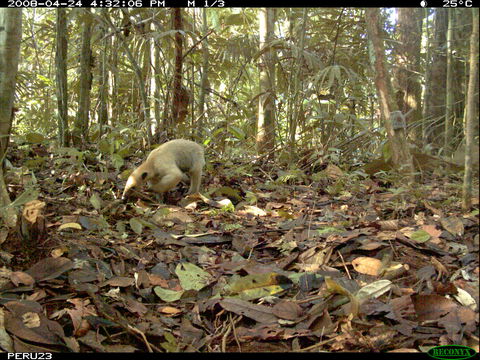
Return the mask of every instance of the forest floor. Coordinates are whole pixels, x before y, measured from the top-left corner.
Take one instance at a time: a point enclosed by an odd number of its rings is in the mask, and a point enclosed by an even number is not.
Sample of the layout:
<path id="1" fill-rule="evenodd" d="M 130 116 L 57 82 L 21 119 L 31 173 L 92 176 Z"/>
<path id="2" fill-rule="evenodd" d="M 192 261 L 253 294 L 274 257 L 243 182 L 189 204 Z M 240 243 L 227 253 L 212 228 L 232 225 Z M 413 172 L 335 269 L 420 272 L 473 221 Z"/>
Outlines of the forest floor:
<path id="1" fill-rule="evenodd" d="M 280 180 L 281 172 L 271 165 L 233 164 L 210 164 L 203 179 L 203 194 L 184 198 L 185 185 L 169 193 L 164 205 L 157 202 L 153 194 L 144 189 L 124 203 L 118 200 L 125 183 L 109 163 L 71 153 L 53 154 L 40 145 L 29 150 L 10 149 L 12 168 L 7 175 L 8 190 L 21 217 L 17 230 L 0 230 L 2 268 L 1 289 L 3 328 L 0 345 L 5 351 L 86 351 L 90 352 L 241 351 L 335 351 L 391 351 L 422 352 L 439 345 L 460 344 L 479 350 L 479 257 L 479 230 L 478 191 L 471 212 L 460 211 L 461 177 L 429 174 L 416 186 L 390 184 L 384 179 L 360 177 L 331 164 L 315 175 Z M 33 172 L 19 170 L 25 163 Z"/>

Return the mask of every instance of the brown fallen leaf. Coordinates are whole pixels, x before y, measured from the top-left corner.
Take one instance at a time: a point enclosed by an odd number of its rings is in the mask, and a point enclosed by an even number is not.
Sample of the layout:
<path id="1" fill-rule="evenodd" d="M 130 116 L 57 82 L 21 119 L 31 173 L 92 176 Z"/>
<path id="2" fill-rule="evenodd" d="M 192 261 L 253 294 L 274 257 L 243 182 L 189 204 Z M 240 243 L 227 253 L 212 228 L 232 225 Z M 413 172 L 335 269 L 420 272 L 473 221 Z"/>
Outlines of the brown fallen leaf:
<path id="1" fill-rule="evenodd" d="M 74 336 L 79 337 L 86 335 L 91 328 L 90 324 L 84 318 L 91 315 L 95 316 L 97 315 L 95 307 L 91 304 L 89 299 L 84 300 L 79 298 L 74 298 L 66 301 L 76 306 L 74 309 L 66 309 L 66 311 L 72 320 L 72 323 L 74 327 Z"/>
<path id="2" fill-rule="evenodd" d="M 73 267 L 73 263 L 70 259 L 63 257 L 53 258 L 49 257 L 38 262 L 25 272 L 30 275 L 37 281 L 43 281 L 57 278 L 58 277 L 65 272 L 70 271 Z"/>
<path id="3" fill-rule="evenodd" d="M 125 304 L 125 308 L 131 312 L 132 313 L 140 317 L 145 315 L 148 311 L 148 308 L 143 304 L 131 298 L 127 297 L 124 298 Z"/>
<path id="4" fill-rule="evenodd" d="M 115 287 L 125 287 L 132 286 L 136 283 L 135 282 L 134 278 L 117 276 L 107 280 L 98 286 L 103 287 L 109 285 Z"/>
<path id="5" fill-rule="evenodd" d="M 437 238 L 441 235 L 442 231 L 438 229 L 437 229 L 435 225 L 423 225 L 422 228 L 425 231 L 429 234 L 431 235 L 432 239 L 436 239 Z"/>
<path id="6" fill-rule="evenodd" d="M 441 218 L 440 221 L 444 229 L 451 233 L 452 235 L 457 236 L 462 236 L 464 233 L 464 226 L 462 221 L 460 218 L 453 216 L 445 218 Z"/>
<path id="7" fill-rule="evenodd" d="M 10 301 L 5 305 L 9 311 L 5 313 L 5 329 L 12 334 L 24 340 L 40 344 L 57 345 L 63 345 L 62 339 L 64 335 L 62 326 L 57 323 L 46 318 L 42 313 L 43 309 L 38 303 L 30 302 L 26 302 Z"/>
<path id="8" fill-rule="evenodd" d="M 370 257 L 357 257 L 359 258 L 355 258 L 352 262 L 352 265 L 356 271 L 360 273 L 374 276 L 378 276 L 379 275 L 382 268 L 382 261 L 378 259 Z"/>
<path id="9" fill-rule="evenodd" d="M 244 316 L 254 320 L 260 323 L 277 323 L 277 317 L 272 313 L 272 309 L 266 306 L 253 304 L 247 301 L 242 300 L 233 298 L 225 298 L 219 302 L 220 304 L 225 310 L 230 311 L 238 315 Z"/>
<path id="10" fill-rule="evenodd" d="M 380 225 L 380 229 L 383 230 L 388 230 L 392 231 L 400 229 L 399 228 L 399 222 L 397 219 L 393 219 L 391 220 L 386 220 L 378 221 L 377 224 Z"/>
<path id="11" fill-rule="evenodd" d="M 183 312 L 179 309 L 174 307 L 168 306 L 162 306 L 158 308 L 158 311 L 161 313 L 169 315 L 177 315 Z"/>
<path id="12" fill-rule="evenodd" d="M 289 320 L 296 320 L 302 316 L 303 311 L 301 307 L 297 303 L 290 301 L 282 301 L 274 305 L 272 310 L 273 314 L 279 318 Z"/>
<path id="13" fill-rule="evenodd" d="M 436 320 L 458 307 L 453 301 L 442 296 L 436 294 L 432 294 L 426 295 L 419 294 L 417 295 L 413 295 L 411 296 L 414 307 L 419 321 L 432 320 Z"/>
<path id="14" fill-rule="evenodd" d="M 12 272 L 10 275 L 10 281 L 16 286 L 20 285 L 18 284 L 23 284 L 29 286 L 34 284 L 35 282 L 34 278 L 30 275 L 24 272 L 16 271 L 18 272 Z"/>

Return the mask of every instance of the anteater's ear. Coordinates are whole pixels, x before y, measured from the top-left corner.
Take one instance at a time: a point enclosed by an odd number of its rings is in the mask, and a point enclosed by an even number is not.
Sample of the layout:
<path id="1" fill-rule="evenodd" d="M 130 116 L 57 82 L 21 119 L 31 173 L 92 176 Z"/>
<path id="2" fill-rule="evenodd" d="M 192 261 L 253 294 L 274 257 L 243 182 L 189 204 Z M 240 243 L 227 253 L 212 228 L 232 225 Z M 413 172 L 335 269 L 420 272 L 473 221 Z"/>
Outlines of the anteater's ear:
<path id="1" fill-rule="evenodd" d="M 141 175 L 141 179 L 144 180 L 145 180 L 148 175 L 148 173 L 147 172 L 143 172 Z"/>

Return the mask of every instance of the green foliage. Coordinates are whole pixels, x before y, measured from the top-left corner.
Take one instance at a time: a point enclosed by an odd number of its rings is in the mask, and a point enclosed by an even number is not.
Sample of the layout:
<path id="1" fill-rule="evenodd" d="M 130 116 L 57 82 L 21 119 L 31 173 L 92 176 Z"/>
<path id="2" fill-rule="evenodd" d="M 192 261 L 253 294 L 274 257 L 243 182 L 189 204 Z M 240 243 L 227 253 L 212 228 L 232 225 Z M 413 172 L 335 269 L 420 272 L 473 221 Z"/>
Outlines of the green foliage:
<path id="1" fill-rule="evenodd" d="M 112 154 L 111 157 L 111 161 L 114 166 L 115 167 L 117 171 L 124 165 L 124 161 L 120 154 Z"/>
<path id="2" fill-rule="evenodd" d="M 230 202 L 229 202 L 223 206 L 219 209 L 212 209 L 209 213 L 212 215 L 210 216 L 215 216 L 224 214 L 233 213 L 235 212 L 235 206 Z"/>
<path id="3" fill-rule="evenodd" d="M 245 200 L 248 204 L 252 205 L 257 203 L 258 199 L 257 195 L 253 192 L 249 191 L 246 191 L 245 194 Z"/>
<path id="4" fill-rule="evenodd" d="M 55 149 L 55 153 L 57 153 L 60 157 L 55 159 L 55 164 L 60 167 L 64 165 L 75 166 L 82 166 L 84 161 L 85 156 L 85 152 L 83 152 L 75 148 L 69 148 L 59 148 Z"/>
<path id="5" fill-rule="evenodd" d="M 27 187 L 24 192 L 20 195 L 12 202 L 7 206 L 1 208 L 2 212 L 5 208 L 20 208 L 24 205 L 29 202 L 37 199 L 39 195 L 39 192 L 36 187 L 32 186 L 31 187 Z"/>
<path id="6" fill-rule="evenodd" d="M 41 167 L 46 163 L 46 159 L 45 157 L 35 156 L 34 158 L 26 160 L 24 163 L 24 164 L 27 168 L 32 170 L 37 169 Z"/>
<path id="7" fill-rule="evenodd" d="M 129 224 L 132 229 L 137 235 L 141 235 L 141 234 L 143 230 L 143 225 L 142 221 L 136 218 L 132 217 L 129 221 Z"/>
<path id="8" fill-rule="evenodd" d="M 345 82 L 354 82 L 359 80 L 359 76 L 352 70 L 344 66 L 338 65 L 331 65 L 333 66 L 328 66 L 319 71 L 317 75 L 312 79 L 314 83 L 318 85 L 322 89 L 329 89 L 333 87 L 335 83 L 341 86 L 343 86 Z M 342 72 L 345 74 L 342 78 Z"/>
<path id="9" fill-rule="evenodd" d="M 385 142 L 383 146 L 382 147 L 382 152 L 384 161 L 387 162 L 391 159 L 392 155 L 392 152 L 391 147 L 389 142 Z"/>
<path id="10" fill-rule="evenodd" d="M 29 133 L 25 135 L 25 140 L 30 143 L 35 144 L 39 144 L 45 141 L 46 139 L 42 134 L 36 133 Z"/>
<path id="11" fill-rule="evenodd" d="M 264 96 L 259 93 L 258 74 L 258 60 L 270 51 L 275 58 L 274 108 L 277 156 L 285 156 L 289 164 L 304 149 L 321 149 L 323 154 L 320 160 L 314 160 L 313 167 L 326 162 L 342 163 L 342 157 L 363 161 L 377 151 L 388 161 L 392 155 L 387 143 L 383 145 L 386 136 L 378 115 L 369 57 L 363 10 L 352 8 L 307 8 L 306 23 L 302 21 L 304 10 L 293 8 L 275 9 L 275 36 L 260 50 L 258 46 L 259 24 L 259 9 L 207 9 L 205 28 L 196 12 L 182 11 L 185 26 L 181 33 L 184 38 L 184 86 L 192 93 L 185 121 L 176 126 L 167 136 L 191 137 L 209 146 L 216 156 L 245 159 L 256 155 L 255 145 L 259 102 Z M 78 108 L 79 86 L 78 60 L 81 52 L 81 33 L 84 17 L 91 16 L 94 24 L 92 36 L 92 69 L 91 101 L 87 134 L 90 144 L 96 144 L 102 157 L 97 157 L 119 171 L 125 164 L 123 160 L 146 146 L 146 121 L 143 117 L 142 102 L 135 73 L 138 67 L 146 84 L 152 128 L 162 138 L 170 113 L 175 51 L 172 40 L 177 31 L 172 29 L 170 13 L 160 9 L 153 23 L 151 9 L 108 9 L 102 12 L 69 13 L 67 34 L 68 42 L 67 74 L 68 90 L 68 133 L 72 131 Z M 57 137 L 57 111 L 55 71 L 55 12 L 48 9 L 27 9 L 23 14 L 26 32 L 21 45 L 22 58 L 18 75 L 15 123 L 13 129 L 15 135 L 25 136 L 27 142 L 49 144 Z M 384 10 L 387 34 L 395 41 L 386 42 L 389 62 L 395 61 L 396 32 L 392 22 L 394 10 Z M 204 52 L 208 48 L 207 84 L 204 110 L 198 110 L 204 62 Z M 286 183 L 304 182 L 302 171 L 288 170 L 278 180 Z M 108 89 L 106 93 L 107 123 L 99 125 L 102 91 L 105 85 Z M 468 42 L 462 35 L 456 46 L 461 60 L 468 55 Z M 125 26 L 124 18 L 130 16 L 132 25 L 126 38 L 115 30 Z M 108 81 L 100 76 L 104 60 Z M 134 62 L 125 55 L 127 48 L 133 53 Z M 41 167 L 40 159 L 29 166 Z M 109 28 L 107 17 L 116 29 Z M 206 35 L 204 28 L 214 30 Z M 303 30 L 305 42 L 300 45 Z"/>
<path id="12" fill-rule="evenodd" d="M 233 156 L 242 156 L 246 153 L 254 153 L 254 144 L 257 95 L 257 58 L 263 51 L 274 50 L 277 54 L 277 97 L 280 101 L 277 114 L 278 136 L 286 135 L 291 110 L 287 106 L 293 89 L 291 75 L 297 66 L 296 59 L 300 56 L 304 62 L 299 74 L 305 90 L 301 94 L 303 111 L 308 114 L 304 123 L 324 119 L 323 114 L 328 113 L 328 118 L 333 120 L 339 132 L 346 126 L 347 115 L 327 110 L 318 100 L 319 89 L 334 92 L 341 88 L 340 98 L 333 100 L 340 105 L 348 95 L 359 99 L 372 88 L 365 89 L 357 85 L 366 73 L 361 58 L 366 53 L 364 34 L 358 24 L 363 15 L 361 11 L 350 9 L 308 9 L 307 33 L 311 34 L 302 50 L 294 40 L 302 26 L 299 21 L 303 12 L 297 9 L 278 9 L 276 13 L 278 26 L 276 30 L 290 37 L 277 37 L 262 50 L 258 49 L 258 9 L 212 9 L 207 12 L 208 27 L 216 31 L 208 36 L 209 59 L 215 63 L 215 71 L 210 68 L 208 75 L 209 87 L 216 92 L 207 94 L 207 107 L 202 129 L 208 136 L 202 141 L 217 147 L 219 138 L 223 137 Z M 131 155 L 133 149 L 128 144 L 138 143 L 145 135 L 145 125 L 138 123 L 140 99 L 132 65 L 121 46 L 103 41 L 92 41 L 92 51 L 96 54 L 91 95 L 90 127 L 88 131 L 91 141 L 97 143 L 101 153 L 112 157 L 108 160 L 118 169 L 122 166 L 121 158 Z M 35 131 L 50 138 L 56 138 L 56 101 L 52 101 L 56 94 L 54 71 L 46 71 L 54 62 L 55 13 L 47 10 L 37 9 L 35 15 L 30 11 L 23 12 L 26 28 L 34 30 L 36 37 L 26 37 L 22 45 L 22 54 L 25 59 L 20 66 L 18 83 L 20 107 L 15 128 L 19 134 Z M 150 95 L 160 104 L 165 103 L 171 86 L 171 65 L 174 53 L 171 39 L 174 35 L 168 16 L 161 16 L 145 36 L 132 27 L 128 43 L 148 81 L 153 72 L 143 69 L 143 56 L 147 56 L 151 39 L 159 46 L 160 68 L 156 69 L 158 93 Z M 78 106 L 78 73 L 73 70 L 78 64 L 82 21 L 83 16 L 93 16 L 94 23 L 102 23 L 102 27 L 94 26 L 92 39 L 104 39 L 103 27 L 106 23 L 103 18 L 107 14 L 117 28 L 124 25 L 121 19 L 126 15 L 118 9 L 108 9 L 105 13 L 85 14 L 69 17 L 68 38 L 68 62 L 69 126 L 71 130 Z M 117 87 L 108 94 L 109 123 L 102 126 L 102 137 L 96 114 L 101 87 L 104 85 L 96 72 L 105 51 L 109 75 Z M 336 62 L 332 65 L 325 66 L 324 54 L 332 49 L 331 32 L 342 10 L 342 29 L 336 39 Z M 206 41 L 202 41 L 187 54 L 187 65 L 201 69 L 203 58 L 201 50 Z M 141 24 L 152 17 L 149 9 L 131 9 L 127 12 Z M 204 35 L 199 25 L 195 30 L 184 28 L 183 35 L 194 43 Z M 190 12 L 184 10 L 185 23 L 191 24 L 197 21 Z M 318 133 L 318 128 L 312 127 L 310 136 L 325 135 L 325 129 Z M 199 83 L 201 72 L 195 72 L 190 82 Z M 292 29 L 288 28 L 286 20 L 292 21 Z M 185 124 L 185 133 L 189 132 L 188 124 Z M 200 91 L 199 87 L 193 87 L 194 92 Z M 229 126 L 218 126 L 222 121 Z M 164 120 L 156 118 L 157 124 Z M 198 99 L 198 94 L 194 94 L 193 99 Z M 120 38 L 112 37 L 114 42 Z"/>
<path id="13" fill-rule="evenodd" d="M 286 171 L 280 170 L 278 173 L 278 180 L 279 182 L 292 184 L 293 183 L 303 183 L 307 178 L 307 177 L 304 171 L 300 169 L 296 168 L 293 168 Z"/>

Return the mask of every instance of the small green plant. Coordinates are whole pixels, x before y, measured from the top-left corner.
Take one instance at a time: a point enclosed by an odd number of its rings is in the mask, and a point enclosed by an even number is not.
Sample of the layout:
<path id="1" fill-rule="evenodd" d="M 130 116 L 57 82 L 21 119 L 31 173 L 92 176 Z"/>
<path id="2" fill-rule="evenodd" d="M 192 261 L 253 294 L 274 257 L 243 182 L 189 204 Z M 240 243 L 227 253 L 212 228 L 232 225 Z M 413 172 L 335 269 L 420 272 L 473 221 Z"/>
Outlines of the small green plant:
<path id="1" fill-rule="evenodd" d="M 234 207 L 233 203 L 228 203 L 221 208 L 219 209 L 214 209 L 210 211 L 210 215 L 212 216 L 221 215 L 219 214 L 233 213 L 235 210 L 235 205 Z"/>
<path id="2" fill-rule="evenodd" d="M 279 174 L 278 181 L 284 183 L 292 184 L 300 182 L 301 183 L 305 182 L 305 181 L 307 177 L 303 170 L 297 168 L 293 168 L 286 171 L 279 171 Z"/>

